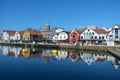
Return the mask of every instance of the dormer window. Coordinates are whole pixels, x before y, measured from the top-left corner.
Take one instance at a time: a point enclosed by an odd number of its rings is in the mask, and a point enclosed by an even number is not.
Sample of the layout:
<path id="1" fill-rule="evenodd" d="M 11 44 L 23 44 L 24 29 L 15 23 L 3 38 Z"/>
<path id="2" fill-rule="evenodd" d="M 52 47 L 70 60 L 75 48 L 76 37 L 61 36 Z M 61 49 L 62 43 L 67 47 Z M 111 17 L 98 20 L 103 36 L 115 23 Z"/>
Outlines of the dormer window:
<path id="1" fill-rule="evenodd" d="M 88 31 L 90 31 L 89 28 Z"/>

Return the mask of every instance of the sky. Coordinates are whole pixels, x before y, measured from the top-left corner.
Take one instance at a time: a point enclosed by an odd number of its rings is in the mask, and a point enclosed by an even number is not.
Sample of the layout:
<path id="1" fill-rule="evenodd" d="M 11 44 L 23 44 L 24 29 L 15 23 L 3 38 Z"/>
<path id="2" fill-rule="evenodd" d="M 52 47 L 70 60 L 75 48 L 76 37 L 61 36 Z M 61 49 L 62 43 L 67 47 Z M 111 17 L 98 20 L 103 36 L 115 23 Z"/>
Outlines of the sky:
<path id="1" fill-rule="evenodd" d="M 106 27 L 112 27 L 116 24 L 120 24 L 120 0 L 0 0 L 0 32 L 2 32 L 4 30 L 14 30 L 21 31 L 26 29 L 30 27 L 31 28 L 35 29 L 44 30 L 44 29 L 46 22 L 49 22 L 51 28 L 60 27 L 58 28 L 63 28 L 66 30 L 71 30 L 78 27 L 83 26 L 98 26 L 99 28 Z"/>

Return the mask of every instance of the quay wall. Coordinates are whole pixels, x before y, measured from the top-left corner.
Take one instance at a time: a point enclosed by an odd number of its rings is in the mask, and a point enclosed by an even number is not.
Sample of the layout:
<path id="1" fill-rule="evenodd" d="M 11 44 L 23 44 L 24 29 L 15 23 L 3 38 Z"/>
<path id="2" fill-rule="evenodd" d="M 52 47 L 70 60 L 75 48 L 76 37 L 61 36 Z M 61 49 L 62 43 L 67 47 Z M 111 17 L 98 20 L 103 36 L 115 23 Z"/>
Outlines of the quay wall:
<path id="1" fill-rule="evenodd" d="M 94 51 L 105 51 L 105 52 L 109 50 L 120 50 L 120 47 L 116 46 L 107 46 L 103 45 L 105 46 L 100 45 L 102 46 L 97 45 L 91 46 L 79 46 L 64 44 L 65 45 L 53 44 L 40 44 L 36 43 L 38 44 L 34 43 L 0 43 L 0 45 L 7 46 L 14 46 L 19 47 L 17 46 L 22 47 L 36 47 L 40 48 L 53 49 L 71 49 L 75 50 L 73 49 L 77 50 L 81 50 Z"/>

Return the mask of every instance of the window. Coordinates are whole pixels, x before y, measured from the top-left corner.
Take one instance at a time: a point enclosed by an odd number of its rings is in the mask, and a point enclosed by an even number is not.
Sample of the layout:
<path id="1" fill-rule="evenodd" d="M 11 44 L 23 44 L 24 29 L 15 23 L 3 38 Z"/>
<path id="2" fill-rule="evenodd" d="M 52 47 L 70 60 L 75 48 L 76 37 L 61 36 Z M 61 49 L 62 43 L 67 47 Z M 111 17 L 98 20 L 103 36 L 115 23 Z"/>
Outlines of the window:
<path id="1" fill-rule="evenodd" d="M 118 38 L 118 36 L 115 36 L 115 38 Z"/>
<path id="2" fill-rule="evenodd" d="M 94 35 L 94 32 L 92 32 L 92 35 Z"/>
<path id="3" fill-rule="evenodd" d="M 97 39 L 97 36 L 95 36 L 95 39 Z"/>
<path id="4" fill-rule="evenodd" d="M 93 36 L 90 38 L 93 39 Z"/>
<path id="5" fill-rule="evenodd" d="M 75 35 L 72 36 L 75 37 Z"/>
<path id="6" fill-rule="evenodd" d="M 104 36 L 102 36 L 102 39 L 104 39 Z"/>
<path id="7" fill-rule="evenodd" d="M 59 37 L 62 38 L 62 36 Z"/>
<path id="8" fill-rule="evenodd" d="M 109 37 L 113 37 L 113 35 L 109 35 Z"/>
<path id="9" fill-rule="evenodd" d="M 88 31 L 90 31 L 89 28 Z"/>
<path id="10" fill-rule="evenodd" d="M 101 39 L 101 36 L 99 36 L 99 39 Z"/>
<path id="11" fill-rule="evenodd" d="M 66 38 L 66 36 L 63 37 Z"/>
<path id="12" fill-rule="evenodd" d="M 115 28 L 115 38 L 118 38 L 118 30 L 119 29 Z"/>
<path id="13" fill-rule="evenodd" d="M 83 36 L 81 36 L 81 39 L 83 39 Z"/>

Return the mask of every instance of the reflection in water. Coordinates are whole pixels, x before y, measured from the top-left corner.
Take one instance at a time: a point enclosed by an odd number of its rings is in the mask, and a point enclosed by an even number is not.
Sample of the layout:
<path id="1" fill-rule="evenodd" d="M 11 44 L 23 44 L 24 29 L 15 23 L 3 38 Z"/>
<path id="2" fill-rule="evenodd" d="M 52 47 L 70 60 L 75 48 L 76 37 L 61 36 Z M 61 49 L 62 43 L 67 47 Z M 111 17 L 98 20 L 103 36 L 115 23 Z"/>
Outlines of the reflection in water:
<path id="1" fill-rule="evenodd" d="M 104 62 L 107 61 L 111 62 L 111 63 L 115 69 L 118 69 L 120 66 L 120 61 L 118 60 L 114 57 L 108 54 L 100 53 L 99 54 L 95 53 L 80 52 L 70 51 L 66 51 L 58 50 L 57 53 L 51 53 L 53 52 L 52 50 L 48 50 L 35 48 L 28 48 L 28 52 L 26 53 L 22 53 L 22 49 L 24 48 L 18 47 L 12 47 L 6 46 L 2 46 L 1 49 L 4 56 L 15 56 L 15 58 L 22 57 L 24 57 L 28 59 L 30 58 L 41 57 L 39 58 L 43 57 L 45 61 L 46 62 L 50 62 L 51 58 L 53 58 L 57 60 L 60 60 L 69 59 L 73 62 L 80 61 L 84 61 L 86 64 L 91 65 L 92 65 L 92 63 L 100 62 Z"/>
<path id="2" fill-rule="evenodd" d="M 83 60 L 89 65 L 90 65 L 94 62 L 100 61 L 103 62 L 107 60 L 107 55 L 103 54 L 102 55 L 100 54 L 87 53 L 80 53 L 80 55 L 82 59 Z"/>
<path id="3" fill-rule="evenodd" d="M 80 55 L 77 55 L 79 54 L 74 51 L 69 51 L 69 57 L 73 62 L 77 61 L 80 57 Z"/>

